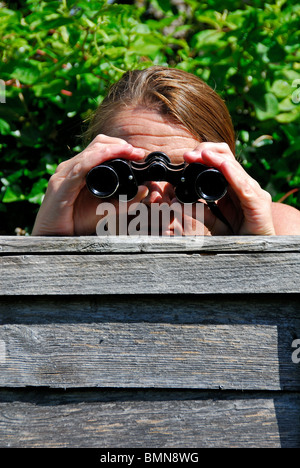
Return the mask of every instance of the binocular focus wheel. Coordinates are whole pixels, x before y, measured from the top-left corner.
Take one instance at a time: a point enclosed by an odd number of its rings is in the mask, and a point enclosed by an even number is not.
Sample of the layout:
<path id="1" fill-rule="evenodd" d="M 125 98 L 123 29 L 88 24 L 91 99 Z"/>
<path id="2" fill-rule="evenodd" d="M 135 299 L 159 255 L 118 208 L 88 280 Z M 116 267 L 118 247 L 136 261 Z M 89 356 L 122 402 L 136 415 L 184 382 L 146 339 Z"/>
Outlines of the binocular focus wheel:
<path id="1" fill-rule="evenodd" d="M 116 172 L 112 167 L 104 165 L 100 165 L 92 169 L 89 173 L 87 178 L 89 190 L 96 196 L 100 198 L 108 198 L 114 195 L 118 189 L 119 185 L 119 178 Z"/>
<path id="2" fill-rule="evenodd" d="M 159 151 L 155 151 L 147 155 L 146 159 L 145 157 L 145 162 L 148 162 L 154 159 L 154 157 L 156 161 L 159 160 L 165 163 L 171 163 L 171 161 L 169 157 L 164 153 Z"/>

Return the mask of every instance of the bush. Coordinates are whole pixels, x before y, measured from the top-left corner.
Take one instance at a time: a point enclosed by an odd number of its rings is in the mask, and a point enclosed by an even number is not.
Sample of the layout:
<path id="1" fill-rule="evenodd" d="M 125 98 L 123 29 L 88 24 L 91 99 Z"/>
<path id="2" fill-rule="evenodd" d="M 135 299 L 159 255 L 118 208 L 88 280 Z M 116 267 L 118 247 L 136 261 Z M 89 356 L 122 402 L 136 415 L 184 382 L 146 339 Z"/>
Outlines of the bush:
<path id="1" fill-rule="evenodd" d="M 14 234 L 17 227 L 30 232 L 49 179 L 59 162 L 72 156 L 82 149 L 81 135 L 87 119 L 106 93 L 107 89 L 125 70 L 146 67 L 153 64 L 175 66 L 191 72 L 208 82 L 225 99 L 232 116 L 237 135 L 237 156 L 250 174 L 278 200 L 292 192 L 285 201 L 295 206 L 300 206 L 299 188 L 300 184 L 299 151 L 300 147 L 299 127 L 300 111 L 300 63 L 298 19 L 300 12 L 300 6 L 279 0 L 265 4 L 260 1 L 245 2 L 229 1 L 224 11 L 224 2 L 207 0 L 202 2 L 157 0 L 142 2 L 73 1 L 46 1 L 29 0 L 21 2 L 9 2 L 0 9 L 1 57 L 0 75 L 2 88 L 0 107 L 1 159 L 0 230 L 2 234 Z"/>

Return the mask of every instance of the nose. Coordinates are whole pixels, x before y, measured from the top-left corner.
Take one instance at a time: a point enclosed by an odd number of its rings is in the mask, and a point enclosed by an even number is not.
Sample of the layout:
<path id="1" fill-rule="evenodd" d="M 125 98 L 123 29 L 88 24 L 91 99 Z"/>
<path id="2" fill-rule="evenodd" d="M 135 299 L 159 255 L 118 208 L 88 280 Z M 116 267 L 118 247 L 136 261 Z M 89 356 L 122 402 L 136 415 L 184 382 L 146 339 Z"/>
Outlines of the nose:
<path id="1" fill-rule="evenodd" d="M 175 196 L 174 187 L 169 182 L 159 181 L 160 182 L 154 181 L 150 181 L 145 183 L 149 191 L 147 195 L 143 201 L 143 203 L 149 206 L 150 204 L 155 203 L 161 204 L 162 203 L 166 203 L 170 205 Z"/>

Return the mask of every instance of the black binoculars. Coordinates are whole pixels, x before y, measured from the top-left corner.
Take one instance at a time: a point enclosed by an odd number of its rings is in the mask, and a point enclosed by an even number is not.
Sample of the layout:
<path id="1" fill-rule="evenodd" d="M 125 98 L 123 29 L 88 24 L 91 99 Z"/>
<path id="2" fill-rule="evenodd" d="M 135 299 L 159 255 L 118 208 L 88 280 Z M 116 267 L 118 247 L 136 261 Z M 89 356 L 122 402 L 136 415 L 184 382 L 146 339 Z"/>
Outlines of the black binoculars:
<path id="1" fill-rule="evenodd" d="M 189 164 L 184 163 L 178 164 L 172 164 L 168 156 L 161 152 L 157 151 L 151 153 L 146 157 L 145 161 L 141 163 L 122 159 L 117 159 L 109 160 L 91 169 L 87 175 L 86 180 L 86 184 L 91 193 L 100 198 L 105 198 L 122 196 L 126 196 L 128 201 L 132 199 L 137 195 L 138 187 L 147 181 L 165 181 L 170 183 L 174 186 L 176 198 L 183 203 L 194 203 L 201 198 L 208 202 L 214 202 L 222 198 L 227 193 L 227 181 L 221 172 L 215 168 L 209 167 L 197 162 Z"/>

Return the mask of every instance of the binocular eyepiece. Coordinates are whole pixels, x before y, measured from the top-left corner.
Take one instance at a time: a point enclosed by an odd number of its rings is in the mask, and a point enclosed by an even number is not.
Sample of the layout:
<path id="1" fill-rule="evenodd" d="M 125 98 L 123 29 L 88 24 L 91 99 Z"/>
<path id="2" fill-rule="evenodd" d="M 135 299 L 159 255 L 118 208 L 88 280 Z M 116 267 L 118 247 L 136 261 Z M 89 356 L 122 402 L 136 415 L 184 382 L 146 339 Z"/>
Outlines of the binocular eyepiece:
<path id="1" fill-rule="evenodd" d="M 180 164 L 172 164 L 168 156 L 161 152 L 157 151 L 149 154 L 144 162 L 139 163 L 122 159 L 115 159 L 107 161 L 91 169 L 87 175 L 86 180 L 86 184 L 91 193 L 97 197 L 102 198 L 107 198 L 121 196 L 126 196 L 128 201 L 132 199 L 136 196 L 138 190 L 138 186 L 148 181 L 165 181 L 170 183 L 174 186 L 176 198 L 183 203 L 195 203 L 198 199 L 203 199 L 209 202 L 214 202 L 222 198 L 227 193 L 227 181 L 221 172 L 215 168 L 209 167 L 197 162 L 189 164 L 184 163 Z"/>

